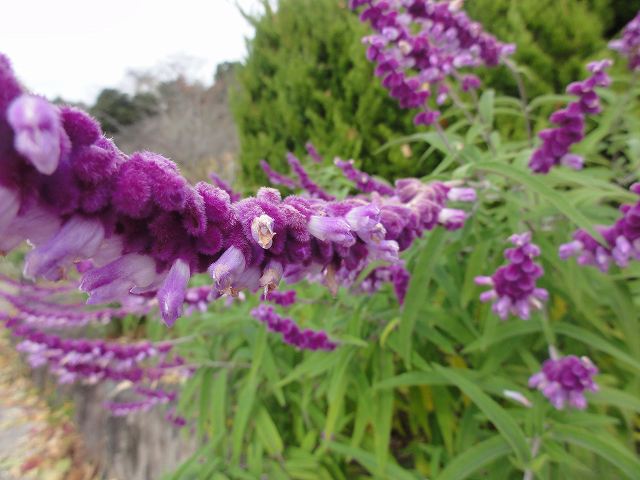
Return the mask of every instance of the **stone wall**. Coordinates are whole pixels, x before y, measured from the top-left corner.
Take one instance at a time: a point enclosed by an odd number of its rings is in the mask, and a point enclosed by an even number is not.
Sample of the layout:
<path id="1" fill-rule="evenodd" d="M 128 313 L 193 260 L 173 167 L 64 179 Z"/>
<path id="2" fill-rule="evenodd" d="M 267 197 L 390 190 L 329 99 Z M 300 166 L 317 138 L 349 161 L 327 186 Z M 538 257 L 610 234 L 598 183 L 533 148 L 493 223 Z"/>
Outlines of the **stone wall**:
<path id="1" fill-rule="evenodd" d="M 196 445 L 194 437 L 188 433 L 188 426 L 180 430 L 164 419 L 164 406 L 158 407 L 149 412 L 142 412 L 123 417 L 114 417 L 103 407 L 103 403 L 109 399 L 109 385 L 101 384 L 93 386 L 77 385 L 66 387 L 58 386 L 53 379 L 40 369 L 34 372 L 35 383 L 55 402 L 71 401 L 74 406 L 74 419 L 78 430 L 85 442 L 86 451 L 90 458 L 98 467 L 103 479 L 108 480 L 155 480 L 173 471 L 195 451 Z"/>

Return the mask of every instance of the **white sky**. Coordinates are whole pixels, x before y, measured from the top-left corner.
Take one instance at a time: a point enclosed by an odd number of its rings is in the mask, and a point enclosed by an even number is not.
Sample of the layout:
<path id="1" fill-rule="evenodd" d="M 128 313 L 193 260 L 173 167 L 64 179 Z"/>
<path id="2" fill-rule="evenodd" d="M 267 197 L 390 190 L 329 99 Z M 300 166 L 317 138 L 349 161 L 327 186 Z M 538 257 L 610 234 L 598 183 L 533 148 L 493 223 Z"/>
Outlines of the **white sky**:
<path id="1" fill-rule="evenodd" d="M 122 87 L 127 71 L 149 69 L 173 57 L 187 56 L 201 59 L 192 75 L 206 82 L 211 82 L 217 63 L 242 59 L 246 53 L 244 38 L 252 35 L 252 29 L 237 10 L 235 0 L 0 0 L 2 20 L 0 31 L 0 52 L 8 55 L 18 76 L 34 92 L 50 97 L 61 96 L 66 100 L 92 102 L 103 87 Z M 259 0 L 237 0 L 244 9 L 253 12 L 259 11 Z"/>

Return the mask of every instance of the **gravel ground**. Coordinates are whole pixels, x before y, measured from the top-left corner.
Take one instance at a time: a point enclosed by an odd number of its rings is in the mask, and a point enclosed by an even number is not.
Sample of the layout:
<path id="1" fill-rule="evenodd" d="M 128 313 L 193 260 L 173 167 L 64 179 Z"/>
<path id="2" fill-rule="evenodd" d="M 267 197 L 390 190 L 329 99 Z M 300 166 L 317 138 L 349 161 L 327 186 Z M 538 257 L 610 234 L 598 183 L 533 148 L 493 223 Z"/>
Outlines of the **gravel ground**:
<path id="1" fill-rule="evenodd" d="M 69 419 L 69 405 L 52 410 L 43 399 L 43 393 L 36 390 L 28 376 L 29 372 L 9 341 L 3 327 L 0 327 L 0 480 L 93 480 L 95 469 L 85 461 L 81 441 Z"/>

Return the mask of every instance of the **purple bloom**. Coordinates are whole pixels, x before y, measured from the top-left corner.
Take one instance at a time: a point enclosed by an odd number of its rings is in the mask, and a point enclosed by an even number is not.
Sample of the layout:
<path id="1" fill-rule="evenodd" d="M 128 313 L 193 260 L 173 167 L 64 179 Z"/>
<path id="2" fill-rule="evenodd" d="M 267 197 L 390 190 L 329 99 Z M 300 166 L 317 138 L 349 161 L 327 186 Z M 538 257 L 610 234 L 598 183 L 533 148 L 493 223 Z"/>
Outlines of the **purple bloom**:
<path id="1" fill-rule="evenodd" d="M 599 371 L 587 357 L 578 358 L 573 355 L 555 359 L 545 360 L 541 371 L 530 377 L 529 386 L 542 392 L 556 409 L 562 410 L 566 405 L 581 410 L 587 408 L 587 401 L 584 395 L 585 391 L 597 392 L 599 388 L 592 378 Z"/>
<path id="2" fill-rule="evenodd" d="M 322 163 L 323 160 L 319 153 L 315 147 L 310 141 L 305 144 L 305 148 L 309 156 L 314 162 L 318 163 Z"/>
<path id="3" fill-rule="evenodd" d="M 271 184 L 276 185 L 280 185 L 293 190 L 297 188 L 298 184 L 292 179 L 286 176 L 279 173 L 271 168 L 269 164 L 264 160 L 260 160 L 260 164 L 268 179 Z"/>
<path id="4" fill-rule="evenodd" d="M 574 240 L 559 247 L 559 257 L 564 260 L 576 255 L 579 265 L 590 265 L 595 266 L 605 273 L 613 262 L 621 268 L 626 268 L 631 260 L 640 260 L 640 200 L 633 205 L 629 204 L 619 207 L 623 216 L 613 225 L 608 227 L 600 226 L 596 227 L 604 240 L 604 244 L 600 243 L 584 230 L 580 229 L 575 232 L 573 236 Z M 634 184 L 631 188 L 632 192 L 640 195 L 640 184 Z"/>
<path id="5" fill-rule="evenodd" d="M 165 325 L 171 327 L 182 313 L 182 308 L 190 275 L 190 267 L 183 260 L 179 259 L 175 261 L 157 294 L 161 315 Z"/>
<path id="6" fill-rule="evenodd" d="M 515 46 L 501 43 L 482 29 L 481 25 L 473 21 L 455 4 L 425 0 L 413 0 L 404 2 L 384 0 L 350 1 L 350 7 L 355 10 L 363 7 L 359 18 L 364 22 L 369 22 L 375 33 L 362 39 L 367 46 L 367 58 L 376 64 L 375 74 L 382 78 L 382 84 L 399 103 L 401 108 L 423 110 L 414 117 L 415 125 L 433 125 L 438 119 L 440 113 L 437 108 L 448 98 L 448 88 L 445 83 L 446 78 L 455 77 L 459 69 L 485 66 L 493 68 L 514 52 Z M 462 89 L 467 91 L 480 86 L 477 77 L 469 75 L 462 78 Z M 433 97 L 433 108 L 428 106 L 428 102 Z"/>
<path id="7" fill-rule="evenodd" d="M 214 172 L 209 173 L 209 177 L 213 184 L 217 187 L 225 191 L 229 196 L 232 202 L 239 201 L 243 196 L 239 193 L 235 192 L 229 184 L 225 181 L 217 174 Z"/>
<path id="8" fill-rule="evenodd" d="M 529 167 L 533 172 L 546 174 L 555 166 L 561 164 L 576 170 L 581 169 L 584 163 L 584 158 L 570 152 L 570 147 L 583 139 L 585 134 L 585 116 L 600 113 L 600 102 L 595 87 L 607 87 L 610 83 L 610 79 L 605 70 L 613 63 L 609 60 L 602 61 L 590 63 L 587 68 L 593 74 L 588 79 L 570 84 L 567 88 L 567 92 L 578 97 L 577 101 L 572 102 L 564 109 L 559 110 L 551 115 L 550 121 L 558 127 L 541 131 L 538 136 L 542 139 L 542 145 L 534 151 L 529 163 Z"/>
<path id="9" fill-rule="evenodd" d="M 266 301 L 279 305 L 283 307 L 287 307 L 292 305 L 296 303 L 296 290 L 288 290 L 286 291 L 272 291 L 267 294 L 265 298 Z"/>
<path id="10" fill-rule="evenodd" d="M 330 341 L 326 333 L 321 331 L 316 331 L 308 329 L 302 330 L 294 321 L 289 318 L 284 318 L 279 315 L 272 306 L 262 304 L 251 311 L 252 316 L 267 326 L 268 330 L 280 334 L 286 343 L 302 350 L 322 350 L 329 351 L 334 350 L 338 345 L 334 342 Z"/>
<path id="11" fill-rule="evenodd" d="M 44 99 L 37 99 L 37 113 L 45 120 L 52 111 L 58 117 L 60 155 L 52 175 L 43 175 L 16 149 L 14 132 L 8 121 L 9 105 L 20 105 L 22 91 L 3 56 L 0 63 L 0 145 L 3 167 L 0 173 L 0 199 L 5 207 L 0 216 L 0 250 L 7 253 L 26 240 L 36 248 L 27 256 L 26 274 L 59 280 L 68 267 L 85 260 L 80 288 L 89 294 L 89 304 L 117 301 L 131 303 L 135 297 L 157 295 L 165 321 L 171 324 L 180 313 L 189 275 L 209 271 L 215 282 L 208 302 L 224 294 L 239 295 L 241 289 L 270 292 L 283 280 L 289 283 L 302 280 L 323 281 L 333 292 L 341 285 L 349 287 L 367 265 L 378 258 L 396 264 L 399 255 L 426 231 L 439 226 L 450 229 L 460 228 L 467 215 L 461 210 L 449 208 L 448 202 L 472 200 L 473 191 L 443 182 L 425 184 L 416 179 L 398 180 L 395 188 L 369 179 L 363 180 L 369 193 L 335 200 L 314 183 L 297 159 L 290 154 L 288 159 L 307 194 L 283 197 L 273 188 L 259 188 L 256 196 L 234 201 L 226 190 L 204 182 L 191 186 L 180 174 L 177 166 L 162 156 L 144 151 L 127 156 L 102 134 L 99 126 L 91 117 L 76 109 L 49 106 Z M 55 130 L 52 122 L 28 123 L 21 117 L 28 109 L 16 107 L 15 127 L 40 140 Z M 346 170 L 360 176 L 350 164 Z M 393 30 L 384 33 L 393 39 Z M 299 184 L 288 179 L 293 188 Z"/>
<path id="12" fill-rule="evenodd" d="M 353 160 L 345 161 L 337 158 L 333 161 L 337 167 L 340 168 L 347 179 L 354 183 L 359 190 L 364 193 L 369 193 L 376 192 L 382 195 L 393 195 L 394 189 L 387 184 L 379 181 L 367 174 L 355 168 Z"/>
<path id="13" fill-rule="evenodd" d="M 640 70 L 640 11 L 629 23 L 624 29 L 621 38 L 610 42 L 608 47 L 628 58 L 628 66 L 631 71 L 636 71 Z"/>
<path id="14" fill-rule="evenodd" d="M 517 316 L 524 320 L 528 320 L 532 309 L 540 310 L 548 297 L 548 293 L 545 289 L 536 287 L 536 280 L 543 275 L 543 268 L 532 259 L 540 255 L 540 248 L 531 242 L 531 234 L 528 233 L 513 235 L 508 240 L 516 247 L 505 250 L 504 257 L 510 261 L 508 265 L 500 267 L 491 277 L 480 276 L 475 278 L 476 284 L 489 286 L 493 288 L 479 296 L 482 302 L 493 301 L 493 310 L 502 320 L 506 320 L 510 314 Z"/>
<path id="15" fill-rule="evenodd" d="M 13 100 L 7 111 L 7 120 L 13 129 L 15 134 L 14 143 L 16 151 L 25 157 L 42 174 L 51 175 L 57 168 L 66 145 L 69 141 L 64 132 L 58 109 L 42 98 L 25 94 Z"/>

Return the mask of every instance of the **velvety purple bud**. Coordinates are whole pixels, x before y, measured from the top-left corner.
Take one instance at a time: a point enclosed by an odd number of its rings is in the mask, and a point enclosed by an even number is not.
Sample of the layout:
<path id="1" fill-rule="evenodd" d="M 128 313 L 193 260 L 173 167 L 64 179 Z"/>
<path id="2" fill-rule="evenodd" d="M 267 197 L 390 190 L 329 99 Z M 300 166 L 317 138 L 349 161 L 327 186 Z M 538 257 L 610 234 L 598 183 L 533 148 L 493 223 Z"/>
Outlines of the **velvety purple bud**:
<path id="1" fill-rule="evenodd" d="M 153 284 L 157 278 L 155 261 L 147 256 L 135 254 L 127 254 L 102 267 L 91 270 L 83 275 L 79 289 L 90 294 L 87 304 L 93 304 L 106 303 L 126 299 L 134 288 L 145 289 Z"/>
<path id="2" fill-rule="evenodd" d="M 367 243 L 379 243 L 385 239 L 386 230 L 380 222 L 380 209 L 376 206 L 372 204 L 365 205 L 353 208 L 346 214 L 345 218 L 352 230 L 356 232 L 361 239 Z"/>
<path id="3" fill-rule="evenodd" d="M 9 106 L 7 113 L 7 120 L 15 132 L 14 146 L 17 151 L 31 162 L 40 173 L 50 175 L 57 169 L 62 153 L 61 139 L 64 134 L 61 123 L 58 109 L 48 103 L 45 99 L 25 94 L 15 99 Z"/>
<path id="4" fill-rule="evenodd" d="M 116 168 L 118 159 L 115 153 L 94 145 L 77 148 L 73 153 L 72 160 L 72 168 L 74 173 L 79 180 L 88 183 L 95 183 L 102 182 L 113 174 Z"/>
<path id="5" fill-rule="evenodd" d="M 275 205 L 279 204 L 282 200 L 281 194 L 279 190 L 273 188 L 265 187 L 261 187 L 258 191 L 256 195 L 257 199 L 265 201 Z"/>
<path id="6" fill-rule="evenodd" d="M 476 276 L 474 280 L 474 282 L 478 285 L 488 286 L 492 286 L 494 285 L 492 277 L 486 276 Z"/>
<path id="7" fill-rule="evenodd" d="M 472 188 L 459 188 L 455 187 L 450 189 L 447 195 L 448 199 L 452 201 L 469 202 L 475 202 L 477 198 L 476 191 Z"/>
<path id="8" fill-rule="evenodd" d="M 315 147 L 311 142 L 307 142 L 305 145 L 306 150 L 309 156 L 314 162 L 318 163 L 322 163 L 323 159 L 322 158 Z"/>
<path id="9" fill-rule="evenodd" d="M 559 247 L 559 256 L 562 260 L 566 260 L 573 256 L 575 256 L 582 252 L 583 246 L 582 242 L 578 241 L 579 240 L 574 240 L 574 241 L 564 244 Z"/>
<path id="10" fill-rule="evenodd" d="M 413 121 L 415 126 L 423 125 L 430 126 L 436 123 L 440 116 L 440 112 L 433 110 L 429 110 L 418 113 L 415 117 Z"/>
<path id="11" fill-rule="evenodd" d="M 452 230 L 462 228 L 467 217 L 466 211 L 455 209 L 443 208 L 438 215 L 438 222 L 447 228 Z"/>
<path id="12" fill-rule="evenodd" d="M 87 146 L 93 144 L 101 137 L 102 133 L 100 126 L 97 121 L 81 110 L 73 107 L 66 106 L 61 108 L 61 116 L 64 128 L 74 148 L 78 146 Z"/>
<path id="13" fill-rule="evenodd" d="M 397 241 L 391 240 L 384 240 L 377 244 L 369 245 L 369 252 L 372 257 L 377 260 L 381 260 L 393 263 L 398 261 L 399 245 Z"/>
<path id="14" fill-rule="evenodd" d="M 204 200 L 200 194 L 193 188 L 189 188 L 187 191 L 185 207 L 182 213 L 183 218 L 182 223 L 187 232 L 191 235 L 197 237 L 202 235 L 206 232 L 207 226 L 207 218 L 205 208 Z"/>
<path id="15" fill-rule="evenodd" d="M 166 211 L 181 211 L 184 207 L 187 199 L 188 191 L 188 185 L 186 181 L 179 173 L 175 164 L 163 156 L 149 152 L 142 152 L 132 154 L 132 160 L 139 158 L 144 162 L 149 177 L 151 181 L 151 187 L 153 195 L 153 201 L 161 208 Z"/>
<path id="16" fill-rule="evenodd" d="M 287 307 L 296 303 L 296 290 L 290 290 L 282 292 L 274 290 L 265 295 L 265 300 L 272 303 L 279 305 L 283 307 Z"/>
<path id="17" fill-rule="evenodd" d="M 473 90 L 477 90 L 481 85 L 481 80 L 475 75 L 470 74 L 463 76 L 462 81 L 462 89 L 465 93 Z"/>
<path id="18" fill-rule="evenodd" d="M 116 210 L 133 218 L 143 218 L 150 214 L 152 206 L 151 185 L 150 179 L 145 170 L 144 164 L 138 159 L 133 158 L 125 163 L 119 170 L 114 186 L 113 203 Z"/>
<path id="19" fill-rule="evenodd" d="M 221 292 L 225 292 L 230 288 L 233 281 L 244 270 L 246 265 L 246 261 L 242 251 L 234 246 L 230 246 L 219 259 L 210 266 L 208 270 L 215 283 L 216 289 Z"/>
<path id="20" fill-rule="evenodd" d="M 234 217 L 231 207 L 231 201 L 228 193 L 221 189 L 204 182 L 201 182 L 196 185 L 196 190 L 203 198 L 205 206 L 205 212 L 208 220 L 217 224 L 227 225 L 231 223 Z"/>
<path id="21" fill-rule="evenodd" d="M 50 280 L 58 280 L 62 277 L 65 267 L 69 266 L 77 259 L 89 258 L 95 254 L 104 237 L 104 229 L 100 221 L 93 219 L 87 219 L 76 215 L 66 222 L 55 236 L 29 253 L 26 258 L 24 273 L 29 278 L 43 277 Z"/>
<path id="22" fill-rule="evenodd" d="M 314 215 L 310 217 L 307 227 L 310 234 L 322 241 L 330 241 L 346 247 L 352 246 L 356 241 L 351 232 L 350 226 L 346 220 L 334 217 L 326 217 Z"/>
<path id="23" fill-rule="evenodd" d="M 561 158 L 560 163 L 563 165 L 575 170 L 581 170 L 584 164 L 584 160 L 582 156 L 575 154 L 566 154 Z"/>
<path id="24" fill-rule="evenodd" d="M 172 327 L 176 320 L 181 316 L 185 295 L 191 272 L 188 264 L 179 258 L 173 264 L 160 289 L 157 294 L 158 303 L 163 322 L 169 327 Z"/>

